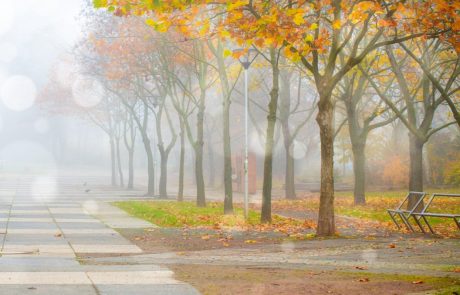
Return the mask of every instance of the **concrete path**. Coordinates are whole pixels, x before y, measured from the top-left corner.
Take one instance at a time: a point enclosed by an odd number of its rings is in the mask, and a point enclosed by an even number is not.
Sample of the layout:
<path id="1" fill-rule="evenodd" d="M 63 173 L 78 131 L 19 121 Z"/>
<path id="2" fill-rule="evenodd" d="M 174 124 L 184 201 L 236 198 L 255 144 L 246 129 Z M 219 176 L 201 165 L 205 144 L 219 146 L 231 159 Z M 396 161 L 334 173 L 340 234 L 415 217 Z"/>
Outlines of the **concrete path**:
<path id="1" fill-rule="evenodd" d="M 154 227 L 150 223 L 130 217 L 122 211 L 110 205 L 105 201 L 142 198 L 140 192 L 115 191 L 94 184 L 100 181 L 93 178 L 90 184 L 87 180 L 62 177 L 49 183 L 41 181 L 38 189 L 34 176 L 11 177 L 0 178 L 0 238 L 1 246 L 0 269 L 0 294 L 178 294 L 199 294 L 194 288 L 174 279 L 172 271 L 154 264 L 136 265 L 100 265 L 82 264 L 76 259 L 80 255 L 88 254 L 121 255 L 142 254 L 142 250 L 121 236 L 114 228 L 143 228 Z"/>

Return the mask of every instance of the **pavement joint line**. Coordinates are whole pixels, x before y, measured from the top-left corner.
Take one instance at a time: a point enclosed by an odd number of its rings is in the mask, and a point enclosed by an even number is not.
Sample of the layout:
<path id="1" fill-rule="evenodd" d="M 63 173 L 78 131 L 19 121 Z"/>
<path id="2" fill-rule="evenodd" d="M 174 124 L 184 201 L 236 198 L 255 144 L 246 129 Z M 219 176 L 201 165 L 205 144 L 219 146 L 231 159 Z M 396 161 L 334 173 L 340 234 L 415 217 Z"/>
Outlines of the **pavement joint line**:
<path id="1" fill-rule="evenodd" d="M 12 198 L 9 206 L 8 220 L 7 220 L 4 234 L 0 251 L 3 252 L 6 241 L 6 239 L 8 232 L 9 220 L 11 216 L 11 210 L 13 206 L 15 198 L 17 195 L 18 189 L 17 182 L 19 181 L 16 181 L 16 184 L 15 197 Z"/>
<path id="2" fill-rule="evenodd" d="M 56 226 L 60 231 L 61 237 L 64 238 L 67 242 L 67 243 L 73 252 L 74 257 L 76 258 L 77 256 L 75 250 L 72 245 L 68 239 L 65 239 L 66 236 L 62 229 L 56 220 L 55 216 L 53 214 L 47 206 L 49 214 L 51 218 L 56 225 Z"/>

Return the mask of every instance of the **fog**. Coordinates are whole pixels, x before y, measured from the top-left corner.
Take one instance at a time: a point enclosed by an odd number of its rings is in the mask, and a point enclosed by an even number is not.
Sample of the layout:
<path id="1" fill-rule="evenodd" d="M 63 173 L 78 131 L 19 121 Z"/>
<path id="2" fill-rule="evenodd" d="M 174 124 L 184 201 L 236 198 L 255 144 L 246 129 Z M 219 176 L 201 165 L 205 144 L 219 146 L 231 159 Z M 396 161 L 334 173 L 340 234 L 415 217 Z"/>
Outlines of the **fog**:
<path id="1" fill-rule="evenodd" d="M 0 11 L 0 79 L 2 103 L 0 107 L 0 153 L 1 169 L 4 175 L 30 174 L 39 193 L 55 190 L 53 183 L 63 176 L 97 183 L 147 191 L 153 184 L 153 195 L 159 194 L 160 175 L 165 178 L 167 194 L 174 199 L 180 183 L 181 137 L 183 133 L 185 195 L 194 196 L 197 183 L 196 174 L 199 118 L 201 110 L 204 117 L 202 162 L 205 187 L 212 197 L 221 200 L 224 187 L 224 109 L 222 101 L 223 92 L 215 66 L 209 66 L 206 87 L 206 102 L 200 105 L 200 83 L 194 75 L 195 65 L 186 64 L 191 57 L 185 54 L 185 62 L 177 57 L 170 60 L 184 66 L 185 70 L 173 70 L 179 83 L 171 89 L 163 88 L 168 81 L 154 78 L 165 73 L 155 61 L 155 53 L 147 52 L 151 46 L 161 50 L 180 52 L 192 49 L 196 44 L 178 49 L 174 46 L 182 46 L 175 36 L 166 37 L 164 47 L 158 46 L 162 39 L 140 21 L 132 18 L 121 19 L 95 11 L 86 1 L 30 0 L 26 1 L 2 1 L 3 7 Z M 297 195 L 319 190 L 321 158 L 319 131 L 315 118 L 318 95 L 311 76 L 285 60 L 281 68 L 280 96 L 274 132 L 273 165 L 273 190 L 275 196 L 285 196 L 288 157 L 292 162 Z M 358 113 L 364 114 L 378 108 L 385 112 L 373 122 L 379 123 L 390 121 L 369 133 L 366 144 L 366 163 L 367 185 L 376 188 L 406 188 L 408 184 L 409 150 L 409 130 L 381 102 L 376 93 L 369 90 L 368 101 L 359 103 Z M 262 51 L 249 71 L 249 152 L 254 161 L 250 163 L 250 173 L 255 174 L 257 191 L 261 190 L 266 152 L 265 137 L 269 101 L 272 89 L 271 70 Z M 244 118 L 244 80 L 241 65 L 236 59 L 225 62 L 231 89 L 231 103 L 229 113 L 234 186 L 238 186 L 238 178 L 241 173 L 245 139 Z M 452 124 L 435 134 L 424 148 L 424 179 L 431 185 L 458 185 L 453 175 L 451 182 L 445 175 L 449 159 L 440 159 L 441 149 L 456 159 L 459 144 L 458 127 Z M 351 190 L 353 186 L 353 155 L 346 107 L 337 95 L 334 119 L 335 131 L 335 181 L 337 190 Z M 430 125 L 434 128 L 448 123 L 448 108 L 443 104 L 436 111 Z M 114 55 L 106 57 L 102 49 L 120 55 L 119 63 L 107 64 Z M 124 51 L 139 43 L 133 55 L 148 55 L 134 60 Z M 136 29 L 145 41 L 139 41 L 125 32 Z M 123 37 L 127 39 L 112 49 L 113 39 Z M 170 147 L 169 154 L 162 157 L 161 148 Z M 132 67 L 126 77 L 122 75 L 128 63 Z M 180 127 L 186 117 L 189 130 Z M 146 151 L 146 139 L 150 143 L 151 156 Z M 294 134 L 290 144 L 285 141 L 289 134 Z M 178 116 L 178 109 L 186 113 L 185 117 Z M 164 101 L 152 102 L 159 95 Z M 422 118 L 423 112 L 418 110 L 416 115 Z M 363 117 L 356 120 L 363 125 Z M 162 159 L 166 167 L 161 171 Z"/>

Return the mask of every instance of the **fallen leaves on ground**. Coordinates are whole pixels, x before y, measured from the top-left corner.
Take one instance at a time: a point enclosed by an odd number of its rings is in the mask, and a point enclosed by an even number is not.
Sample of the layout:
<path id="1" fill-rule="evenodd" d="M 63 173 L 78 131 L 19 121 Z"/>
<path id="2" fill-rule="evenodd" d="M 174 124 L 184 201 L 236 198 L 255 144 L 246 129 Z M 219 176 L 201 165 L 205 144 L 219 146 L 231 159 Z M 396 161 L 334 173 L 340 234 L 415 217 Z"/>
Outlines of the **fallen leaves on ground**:
<path id="1" fill-rule="evenodd" d="M 210 240 L 211 236 L 209 235 L 204 235 L 200 237 L 202 238 L 200 239 L 205 240 Z"/>

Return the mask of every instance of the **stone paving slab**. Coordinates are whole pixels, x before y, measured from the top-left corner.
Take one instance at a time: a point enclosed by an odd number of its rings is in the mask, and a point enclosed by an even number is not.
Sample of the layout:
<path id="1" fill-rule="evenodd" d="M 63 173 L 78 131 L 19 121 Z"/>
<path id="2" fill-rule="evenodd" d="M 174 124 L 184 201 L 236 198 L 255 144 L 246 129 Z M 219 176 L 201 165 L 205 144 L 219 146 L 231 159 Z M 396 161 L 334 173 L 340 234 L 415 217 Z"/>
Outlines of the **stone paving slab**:
<path id="1" fill-rule="evenodd" d="M 62 225 L 62 223 L 101 223 L 98 220 L 89 218 L 55 218 L 56 222 Z"/>
<path id="2" fill-rule="evenodd" d="M 3 247 L 3 249 L 2 253 L 15 252 L 36 252 L 41 254 L 43 253 L 66 254 L 73 254 L 73 250 L 72 249 L 68 244 L 54 245 L 46 244 L 48 245 L 36 245 L 38 244 L 30 245 L 21 245 L 7 244 L 7 245 Z"/>
<path id="3" fill-rule="evenodd" d="M 84 272 L 0 272 L 0 285 L 32 285 L 36 284 L 65 285 L 92 285 L 92 283 L 88 277 Z"/>
<path id="4" fill-rule="evenodd" d="M 83 295 L 97 295 L 98 293 L 95 288 L 91 285 L 50 285 L 37 284 L 33 285 L 4 285 L 0 286 L 0 295 L 21 295 L 25 294 L 38 295 L 48 295 L 52 294 L 61 295 L 76 295 L 74 294 Z"/>
<path id="5" fill-rule="evenodd" d="M 143 295 L 162 295 L 171 294 L 192 295 L 196 295 L 200 294 L 198 291 L 189 285 L 183 284 L 175 284 L 171 285 L 165 284 L 159 285 L 145 285 L 141 286 L 129 285 L 97 285 L 97 287 L 99 294 L 122 295 L 130 294 Z"/>
<path id="6" fill-rule="evenodd" d="M 134 245 L 130 244 L 124 245 L 115 245 L 111 244 L 102 246 L 100 244 L 98 245 L 90 244 L 92 245 L 72 244 L 72 247 L 76 253 L 112 253 L 131 254 L 142 253 L 142 250 L 138 247 Z"/>
<path id="7" fill-rule="evenodd" d="M 22 218 L 9 218 L 9 221 L 12 222 L 25 222 L 42 223 L 54 222 L 52 218 L 30 218 L 24 217 Z M 8 218 L 5 218 L 5 220 L 8 220 Z M 2 219 L 1 219 L 2 221 L 4 220 Z"/>

